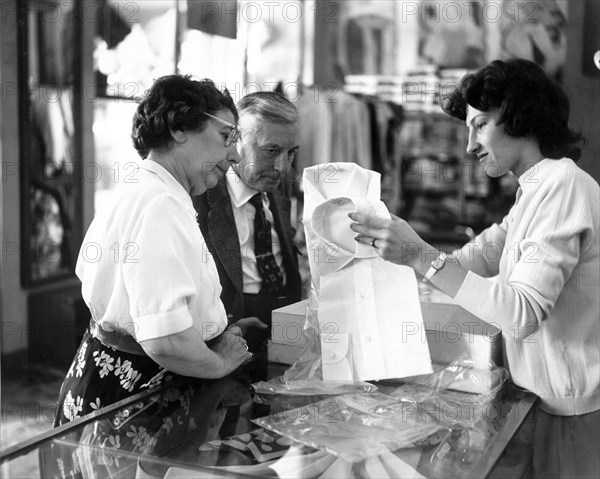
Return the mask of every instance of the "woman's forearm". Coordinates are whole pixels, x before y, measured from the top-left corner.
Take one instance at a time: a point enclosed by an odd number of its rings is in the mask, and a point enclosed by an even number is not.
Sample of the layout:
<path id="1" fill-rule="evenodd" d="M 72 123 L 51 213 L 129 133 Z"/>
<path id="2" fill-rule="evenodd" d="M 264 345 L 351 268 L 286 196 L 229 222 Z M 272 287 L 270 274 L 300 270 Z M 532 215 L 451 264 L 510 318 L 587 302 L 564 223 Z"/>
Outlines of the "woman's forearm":
<path id="1" fill-rule="evenodd" d="M 487 322 L 500 324 L 502 330 L 512 332 L 517 341 L 525 338 L 536 331 L 544 317 L 544 309 L 535 298 L 533 292 L 528 292 L 526 287 L 508 283 L 502 284 L 476 274 L 469 276 L 467 270 L 461 266 L 465 259 L 460 257 L 460 262 L 451 255 L 442 268 L 437 271 L 429 280 L 433 285 L 457 301 L 460 306 Z M 421 239 L 405 220 L 394 216 L 390 220 L 358 213 L 351 213 L 350 218 L 358 223 L 351 224 L 352 230 L 359 234 L 354 238 L 359 242 L 375 247 L 382 258 L 395 264 L 408 265 L 422 276 L 426 274 L 432 263 L 441 253 Z M 503 229 L 499 228 L 485 230 L 489 233 L 495 233 L 495 242 L 489 244 L 496 248 L 504 244 Z M 485 245 L 481 251 L 485 260 Z M 465 290 L 464 286 L 466 281 L 470 282 Z M 481 236 L 483 241 L 488 236 Z M 478 286 L 476 291 L 473 285 Z"/>
<path id="2" fill-rule="evenodd" d="M 431 277 L 430 282 L 437 288 L 457 301 L 457 304 L 486 322 L 496 325 L 517 342 L 522 341 L 537 330 L 543 317 L 543 311 L 525 291 L 509 284 L 498 284 L 487 278 L 471 276 L 477 280 L 478 289 L 470 288 L 457 297 L 466 279 L 468 273 L 454 257 L 449 256 L 446 260 L 444 267 Z M 442 252 L 436 251 L 435 254 L 421 255 L 415 257 L 410 264 L 419 274 L 424 275 L 431 265 L 431 261 Z M 422 251 L 433 252 L 432 248 L 424 242 Z"/>
<path id="3" fill-rule="evenodd" d="M 192 327 L 182 332 L 163 337 L 141 341 L 140 344 L 148 356 L 161 366 L 172 372 L 186 376 L 202 378 L 220 378 L 232 372 L 243 360 L 236 364 L 232 359 L 210 349 L 203 340 L 199 332 Z"/>

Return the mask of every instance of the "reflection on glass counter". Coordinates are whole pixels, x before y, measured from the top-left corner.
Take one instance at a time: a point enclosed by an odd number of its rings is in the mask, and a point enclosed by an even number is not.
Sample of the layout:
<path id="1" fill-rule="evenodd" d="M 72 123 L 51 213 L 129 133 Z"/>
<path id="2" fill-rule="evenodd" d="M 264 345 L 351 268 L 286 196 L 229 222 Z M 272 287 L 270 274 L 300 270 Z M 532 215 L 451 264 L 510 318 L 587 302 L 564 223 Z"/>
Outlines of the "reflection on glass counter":
<path id="1" fill-rule="evenodd" d="M 520 453 L 515 469 L 515 455 L 505 460 L 501 456 L 532 412 L 535 398 L 509 383 L 498 382 L 499 389 L 488 394 L 470 394 L 446 388 L 431 388 L 433 376 L 409 382 L 380 381 L 367 390 L 358 388 L 341 394 L 274 393 L 259 384 L 254 391 L 239 375 L 217 380 L 197 381 L 191 394 L 182 395 L 169 385 L 143 392 L 5 451 L 2 456 L 1 475 L 6 478 L 31 477 L 197 478 L 204 477 L 485 477 L 508 460 L 512 471 L 523 471 L 528 465 L 528 457 Z M 281 365 L 271 364 L 271 375 L 281 374 Z"/>

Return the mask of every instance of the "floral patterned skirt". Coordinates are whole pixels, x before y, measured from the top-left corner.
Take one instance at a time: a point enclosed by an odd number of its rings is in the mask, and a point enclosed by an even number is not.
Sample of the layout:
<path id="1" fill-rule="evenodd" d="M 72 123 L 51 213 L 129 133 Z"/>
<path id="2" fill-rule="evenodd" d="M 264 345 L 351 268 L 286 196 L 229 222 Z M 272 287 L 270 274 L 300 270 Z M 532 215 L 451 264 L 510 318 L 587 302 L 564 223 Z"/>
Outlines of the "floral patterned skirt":
<path id="1" fill-rule="evenodd" d="M 100 408 L 117 402 L 150 387 L 160 384 L 164 379 L 165 370 L 149 357 L 122 352 L 104 345 L 86 331 L 72 364 L 61 387 L 54 423 L 54 427 L 64 424 Z M 171 377 L 178 376 L 173 373 L 168 373 Z"/>
<path id="2" fill-rule="evenodd" d="M 42 477 L 109 477 L 114 478 L 133 477 L 139 456 L 160 455 L 188 441 L 193 437 L 201 441 L 215 425 L 208 421 L 219 417 L 220 397 L 214 393 L 214 381 L 186 377 L 167 371 L 148 357 L 125 353 L 106 346 L 86 332 L 78 351 L 61 388 L 54 425 L 59 426 L 152 387 L 160 385 L 166 386 L 152 401 L 148 401 L 141 414 L 137 411 L 134 419 L 121 411 L 109 417 L 92 422 L 76 433 L 69 433 L 61 440 L 40 452 L 40 464 Z"/>

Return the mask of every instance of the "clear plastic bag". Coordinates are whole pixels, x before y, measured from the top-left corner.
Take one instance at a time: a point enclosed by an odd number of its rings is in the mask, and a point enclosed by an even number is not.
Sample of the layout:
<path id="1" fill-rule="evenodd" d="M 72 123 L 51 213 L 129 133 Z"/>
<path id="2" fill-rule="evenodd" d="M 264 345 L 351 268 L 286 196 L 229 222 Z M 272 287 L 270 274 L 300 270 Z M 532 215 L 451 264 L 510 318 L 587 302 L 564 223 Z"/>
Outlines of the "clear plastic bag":
<path id="1" fill-rule="evenodd" d="M 294 380 L 286 383 L 284 377 L 280 377 L 267 381 L 259 382 L 252 385 L 257 395 L 273 394 L 280 395 L 308 396 L 323 395 L 339 395 L 358 392 L 365 392 L 367 393 L 376 391 L 378 388 L 372 383 L 355 381 L 356 382 L 330 381 L 326 382 L 316 378 L 305 380 Z"/>
<path id="2" fill-rule="evenodd" d="M 438 424 L 446 426 L 450 432 L 440 441 L 431 457 L 430 475 L 436 478 L 468 476 L 469 467 L 480 459 L 499 427 L 501 415 L 496 397 L 509 377 L 507 370 L 490 363 L 488 369 L 475 368 L 472 361 L 462 358 L 449 365 L 434 367 L 435 371 L 432 375 L 411 378 L 411 382 L 398 387 L 390 394 L 406 402 L 413 401 L 416 406 L 431 416 Z M 484 391 L 480 393 L 470 393 L 465 391 Z"/>
<path id="3" fill-rule="evenodd" d="M 450 431 L 439 423 L 425 411 L 411 402 L 406 402 L 396 397 L 375 392 L 368 394 L 351 394 L 333 397 L 295 409 L 280 412 L 252 421 L 256 424 L 305 445 L 323 450 L 352 463 L 402 448 L 415 446 L 429 437 L 442 432 L 442 437 Z"/>
<path id="4" fill-rule="evenodd" d="M 312 284 L 309 294 L 304 326 L 303 333 L 307 340 L 307 343 L 297 361 L 286 370 L 283 377 L 283 382 L 287 384 L 296 381 L 322 381 L 321 353 L 320 340 L 320 330 L 318 322 L 318 293 Z"/>
<path id="5" fill-rule="evenodd" d="M 271 402 L 260 395 L 324 396 L 331 395 L 338 395 L 356 392 L 372 392 L 377 390 L 376 386 L 370 383 L 362 381 L 322 381 L 322 362 L 321 355 L 320 330 L 318 320 L 318 300 L 317 293 L 313 287 L 310 292 L 303 330 L 303 334 L 307 339 L 305 347 L 296 362 L 285 371 L 282 377 L 277 377 L 270 380 L 256 383 L 252 385 L 258 397 L 258 402 Z"/>
<path id="6" fill-rule="evenodd" d="M 473 361 L 465 358 L 461 358 L 446 366 L 434 365 L 434 374 L 409 378 L 409 382 L 399 387 L 390 394 L 407 402 L 411 401 L 423 408 L 441 423 L 449 427 L 473 427 L 486 416 L 490 414 L 489 408 L 496 395 L 508 379 L 509 375 L 505 368 L 497 367 L 490 361 L 489 369 L 480 369 L 474 367 Z M 480 393 L 467 392 L 469 391 L 484 391 Z"/>

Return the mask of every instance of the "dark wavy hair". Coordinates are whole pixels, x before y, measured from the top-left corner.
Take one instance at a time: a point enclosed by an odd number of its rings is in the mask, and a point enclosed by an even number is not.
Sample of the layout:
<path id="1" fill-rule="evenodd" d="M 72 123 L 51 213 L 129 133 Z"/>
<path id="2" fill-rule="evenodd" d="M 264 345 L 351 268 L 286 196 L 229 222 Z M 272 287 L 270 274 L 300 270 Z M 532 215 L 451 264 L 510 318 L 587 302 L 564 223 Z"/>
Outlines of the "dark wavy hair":
<path id="1" fill-rule="evenodd" d="M 467 104 L 480 111 L 487 111 L 494 108 L 499 108 L 499 124 L 503 124 L 507 134 L 516 137 L 532 135 L 538 140 L 541 152 L 548 158 L 557 159 L 567 156 L 576 161 L 581 157 L 581 149 L 576 145 L 580 143 L 587 144 L 586 139 L 579 133 L 575 132 L 568 127 L 569 113 L 569 101 L 562 89 L 546 75 L 542 68 L 535 63 L 524 59 L 514 59 L 506 61 L 495 60 L 474 73 L 464 76 L 456 88 L 442 99 L 442 107 L 445 112 L 454 117 L 464 121 L 466 117 Z"/>
<path id="2" fill-rule="evenodd" d="M 203 112 L 211 114 L 224 109 L 231 110 L 237 123 L 238 114 L 232 98 L 227 90 L 221 92 L 210 79 L 194 80 L 188 75 L 169 75 L 158 78 L 140 101 L 133 118 L 132 131 L 131 135 L 134 147 L 144 160 L 152 149 L 169 148 L 173 141 L 170 130 L 187 131 L 202 131 L 209 119 Z"/>

